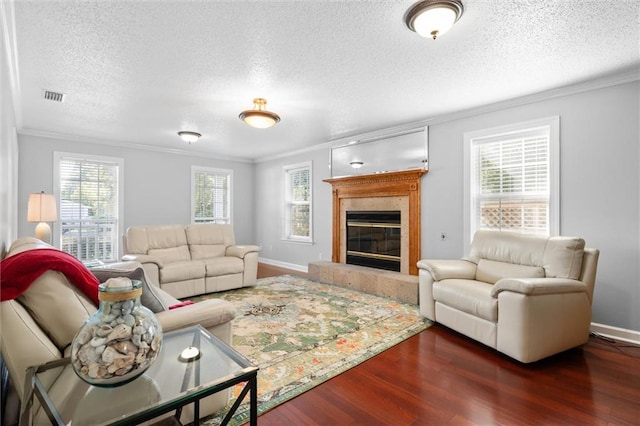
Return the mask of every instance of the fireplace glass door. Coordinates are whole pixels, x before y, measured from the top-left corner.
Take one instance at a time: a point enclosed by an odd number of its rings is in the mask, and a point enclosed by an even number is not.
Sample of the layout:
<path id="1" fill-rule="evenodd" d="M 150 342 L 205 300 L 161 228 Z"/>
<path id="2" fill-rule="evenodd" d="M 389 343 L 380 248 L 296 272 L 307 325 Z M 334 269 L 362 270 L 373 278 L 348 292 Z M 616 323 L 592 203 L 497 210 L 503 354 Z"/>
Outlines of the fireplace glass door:
<path id="1" fill-rule="evenodd" d="M 347 244 L 346 263 L 400 272 L 401 264 L 401 216 L 399 211 L 347 211 Z"/>

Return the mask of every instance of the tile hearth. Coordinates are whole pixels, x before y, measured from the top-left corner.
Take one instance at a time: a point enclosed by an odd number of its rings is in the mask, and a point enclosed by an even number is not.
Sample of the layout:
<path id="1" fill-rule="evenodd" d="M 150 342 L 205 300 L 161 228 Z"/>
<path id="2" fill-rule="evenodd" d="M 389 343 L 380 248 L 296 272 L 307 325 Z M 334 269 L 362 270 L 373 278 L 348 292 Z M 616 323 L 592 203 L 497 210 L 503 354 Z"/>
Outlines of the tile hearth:
<path id="1" fill-rule="evenodd" d="M 380 296 L 388 297 L 403 302 L 418 305 L 418 277 L 416 276 L 378 269 L 327 261 L 317 261 L 308 264 L 308 275 L 311 279 Z"/>

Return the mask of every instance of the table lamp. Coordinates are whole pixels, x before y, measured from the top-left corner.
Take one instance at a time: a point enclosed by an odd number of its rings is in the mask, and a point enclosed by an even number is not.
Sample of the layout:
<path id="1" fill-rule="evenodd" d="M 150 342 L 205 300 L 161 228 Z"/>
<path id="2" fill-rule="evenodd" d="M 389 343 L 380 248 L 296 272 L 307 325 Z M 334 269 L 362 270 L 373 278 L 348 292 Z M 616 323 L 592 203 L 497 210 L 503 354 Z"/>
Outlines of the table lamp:
<path id="1" fill-rule="evenodd" d="M 51 245 L 51 228 L 47 222 L 52 222 L 57 221 L 57 211 L 55 198 L 53 194 L 46 194 L 43 192 L 30 194 L 28 202 L 28 210 L 27 221 L 31 223 L 35 222 L 39 222 L 35 230 L 36 237 L 41 240 Z"/>

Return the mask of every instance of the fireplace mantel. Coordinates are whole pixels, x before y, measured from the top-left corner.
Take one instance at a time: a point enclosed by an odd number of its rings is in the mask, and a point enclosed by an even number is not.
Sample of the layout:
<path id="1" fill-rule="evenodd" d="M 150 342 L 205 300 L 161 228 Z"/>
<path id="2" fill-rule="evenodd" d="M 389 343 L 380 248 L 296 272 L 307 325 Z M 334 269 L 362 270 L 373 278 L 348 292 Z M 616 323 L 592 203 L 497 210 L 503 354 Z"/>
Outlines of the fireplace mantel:
<path id="1" fill-rule="evenodd" d="M 408 230 L 406 234 L 408 238 L 408 273 L 412 275 L 418 275 L 417 263 L 420 259 L 421 253 L 421 177 L 428 171 L 423 169 L 412 169 L 403 171 L 379 173 L 375 174 L 330 178 L 323 181 L 332 184 L 333 201 L 332 262 L 341 263 L 344 256 L 343 250 L 346 231 L 346 226 L 342 220 L 343 212 L 341 206 L 346 199 L 361 199 L 365 198 L 378 199 L 382 197 L 407 197 L 408 203 Z"/>

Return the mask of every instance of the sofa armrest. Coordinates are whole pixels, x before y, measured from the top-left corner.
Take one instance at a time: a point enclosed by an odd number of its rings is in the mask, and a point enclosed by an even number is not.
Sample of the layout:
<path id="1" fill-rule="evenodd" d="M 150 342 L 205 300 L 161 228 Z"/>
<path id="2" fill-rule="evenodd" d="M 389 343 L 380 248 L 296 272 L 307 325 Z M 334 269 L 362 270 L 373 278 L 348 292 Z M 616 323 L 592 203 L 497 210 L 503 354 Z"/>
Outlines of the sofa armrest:
<path id="1" fill-rule="evenodd" d="M 259 252 L 261 247 L 254 245 L 237 245 L 233 246 L 227 247 L 226 252 L 226 256 L 234 256 L 243 259 L 248 253 L 255 252 Z"/>
<path id="2" fill-rule="evenodd" d="M 506 278 L 498 281 L 493 287 L 491 293 L 492 297 L 497 298 L 500 292 L 507 291 L 529 295 L 539 295 L 554 294 L 571 293 L 586 292 L 587 288 L 586 284 L 580 281 L 562 278 Z"/>
<path id="3" fill-rule="evenodd" d="M 212 328 L 217 325 L 227 323 L 233 320 L 236 315 L 236 311 L 234 307 L 230 302 L 219 299 L 209 299 L 178 308 L 156 313 L 155 315 L 160 322 L 164 332 L 170 331 L 199 324 L 208 329 Z"/>
<path id="4" fill-rule="evenodd" d="M 121 260 L 128 262 L 132 261 L 134 262 L 138 262 L 142 264 L 148 263 L 152 263 L 156 264 L 158 268 L 162 268 L 164 265 L 160 258 L 154 256 L 141 254 L 129 254 L 122 256 Z"/>
<path id="5" fill-rule="evenodd" d="M 440 281 L 446 279 L 475 279 L 476 273 L 476 264 L 467 260 L 457 259 L 423 259 L 417 263 L 418 268 L 428 271 L 432 276 L 434 281 Z"/>

